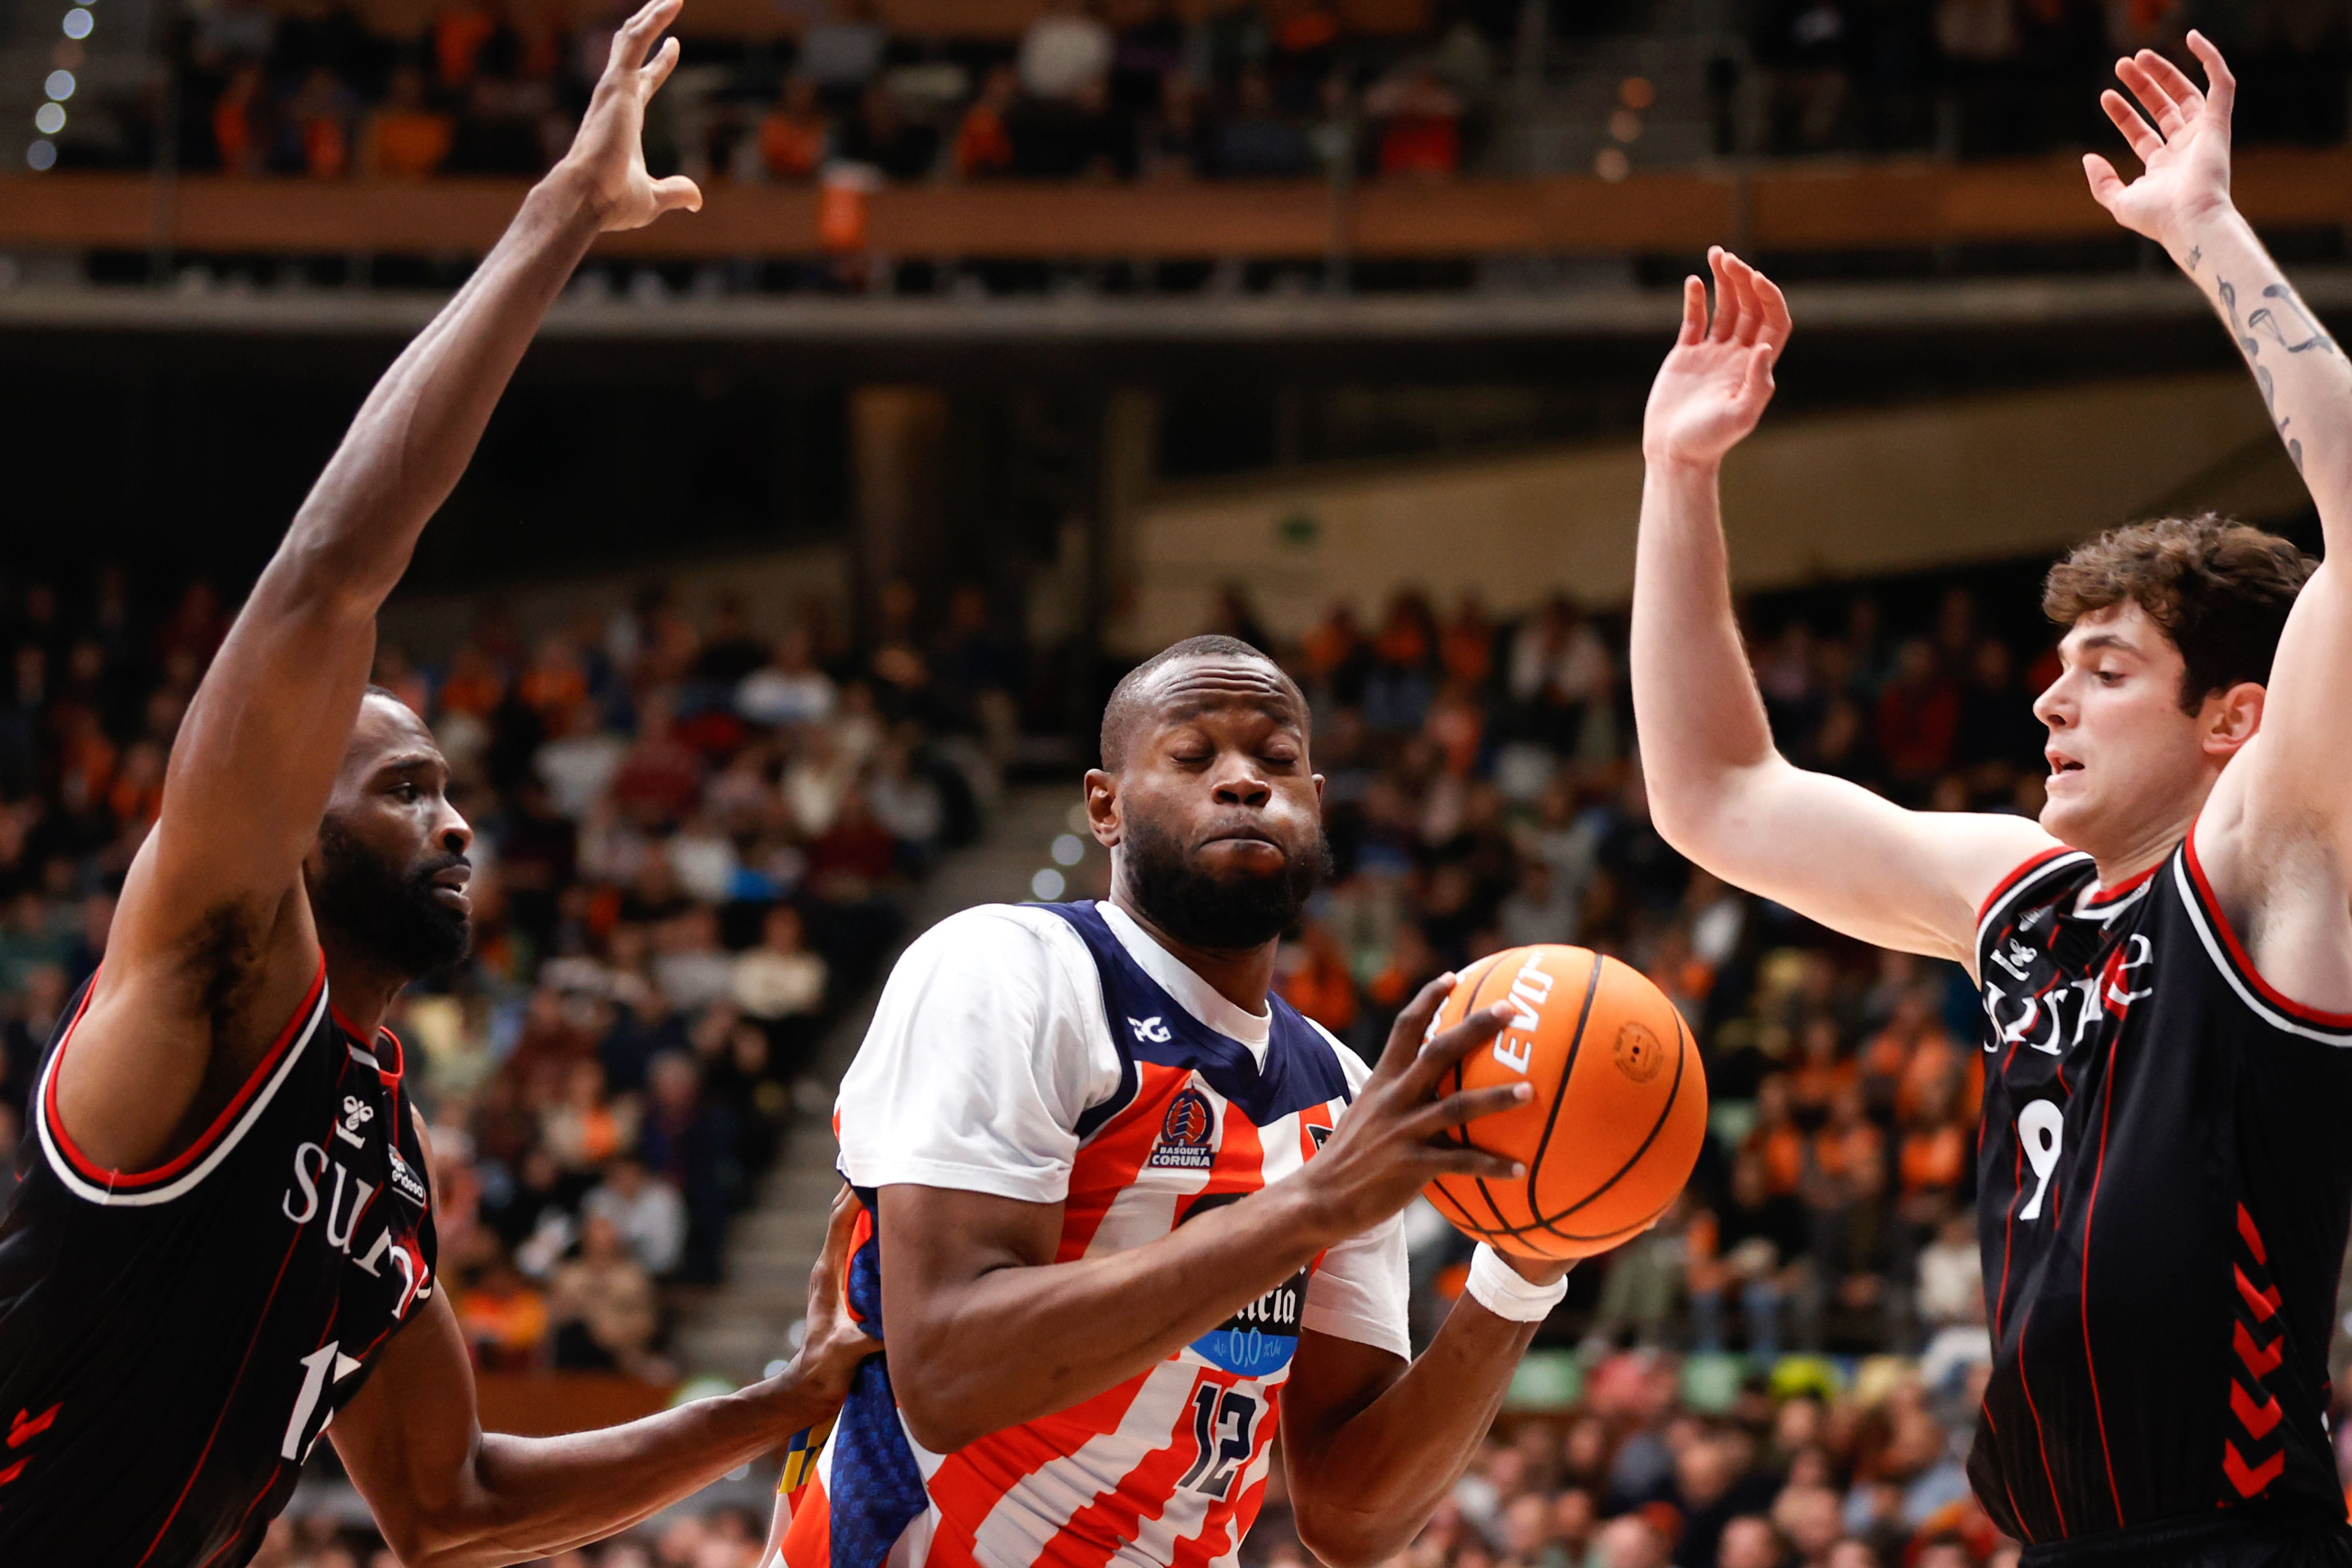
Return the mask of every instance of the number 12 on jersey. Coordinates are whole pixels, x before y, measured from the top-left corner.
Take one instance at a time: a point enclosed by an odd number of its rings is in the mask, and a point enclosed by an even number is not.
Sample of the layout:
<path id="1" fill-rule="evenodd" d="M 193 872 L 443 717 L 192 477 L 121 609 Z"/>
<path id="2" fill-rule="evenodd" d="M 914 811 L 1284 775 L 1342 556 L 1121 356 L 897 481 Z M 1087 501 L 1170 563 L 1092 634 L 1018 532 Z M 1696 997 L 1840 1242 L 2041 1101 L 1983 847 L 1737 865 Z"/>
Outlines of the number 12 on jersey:
<path id="1" fill-rule="evenodd" d="M 1254 1430 L 1258 1413 L 1258 1399 L 1236 1390 L 1205 1383 L 1195 1391 L 1193 1430 L 1197 1451 L 1195 1461 L 1178 1483 L 1179 1488 L 1192 1490 L 1222 1500 L 1227 1496 L 1238 1469 L 1248 1460 L 1254 1449 Z"/>

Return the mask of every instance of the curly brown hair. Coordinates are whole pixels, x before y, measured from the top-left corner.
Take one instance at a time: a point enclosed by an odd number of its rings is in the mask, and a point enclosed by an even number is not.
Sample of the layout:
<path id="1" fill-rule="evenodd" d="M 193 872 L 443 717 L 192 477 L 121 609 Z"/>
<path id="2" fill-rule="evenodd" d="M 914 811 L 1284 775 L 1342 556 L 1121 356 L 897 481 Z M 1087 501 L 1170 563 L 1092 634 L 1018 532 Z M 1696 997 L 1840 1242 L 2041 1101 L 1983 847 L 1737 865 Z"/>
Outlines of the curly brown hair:
<path id="1" fill-rule="evenodd" d="M 2166 632 L 2182 655 L 2186 665 L 2179 702 L 2193 713 L 2207 695 L 2242 682 L 2267 684 L 2277 643 L 2296 595 L 2319 563 L 2287 539 L 2209 513 L 2187 518 L 2166 518 L 2117 527 L 2083 544 L 2053 567 L 2045 581 L 2042 607 L 2049 619 L 2063 626 L 2127 601 L 2137 604 Z"/>

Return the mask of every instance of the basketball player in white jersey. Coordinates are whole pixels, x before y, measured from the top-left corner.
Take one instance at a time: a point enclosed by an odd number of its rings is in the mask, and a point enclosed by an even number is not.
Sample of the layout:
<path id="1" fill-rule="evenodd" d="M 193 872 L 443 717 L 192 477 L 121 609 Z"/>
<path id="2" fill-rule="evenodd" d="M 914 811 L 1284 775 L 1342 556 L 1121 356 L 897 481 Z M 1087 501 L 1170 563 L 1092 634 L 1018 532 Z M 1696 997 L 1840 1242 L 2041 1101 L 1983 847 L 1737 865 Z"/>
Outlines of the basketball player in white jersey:
<path id="1" fill-rule="evenodd" d="M 928 932 L 900 960 L 837 1103 L 842 1167 L 870 1209 L 849 1270 L 849 1305 L 886 1345 L 863 1369 L 781 1544 L 791 1568 L 1232 1563 L 1265 1493 L 1277 1421 L 1299 1537 L 1334 1568 L 1384 1562 L 1415 1536 L 1475 1453 L 1535 1327 L 1565 1290 L 1566 1265 L 1477 1254 L 1466 1294 L 1418 1360 L 1407 1344 L 1402 1209 L 1440 1171 L 1507 1176 L 1513 1161 L 1437 1141 L 1444 1131 L 1530 1097 L 1526 1083 L 1440 1098 L 1439 1074 L 1504 1026 L 1499 1006 L 1423 1041 L 1452 977 L 1431 983 L 1403 1013 L 1375 1071 L 1272 994 L 1277 941 L 1318 882 L 1325 858 L 1306 703 L 1294 684 L 1258 652 L 1229 638 L 1195 638 L 1147 661 L 1113 695 L 1085 794 L 1096 837 L 1111 850 L 1112 894 L 1107 902 L 974 908 Z"/>

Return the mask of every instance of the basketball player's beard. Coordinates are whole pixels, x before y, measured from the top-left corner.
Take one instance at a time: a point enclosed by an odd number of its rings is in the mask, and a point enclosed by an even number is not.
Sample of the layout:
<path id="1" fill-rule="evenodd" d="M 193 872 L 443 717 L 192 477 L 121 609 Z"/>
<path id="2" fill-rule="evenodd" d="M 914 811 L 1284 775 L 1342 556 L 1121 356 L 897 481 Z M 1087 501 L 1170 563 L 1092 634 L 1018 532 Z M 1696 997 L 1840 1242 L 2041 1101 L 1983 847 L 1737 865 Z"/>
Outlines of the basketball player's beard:
<path id="1" fill-rule="evenodd" d="M 315 919 L 395 974 L 415 979 L 465 957 L 471 937 L 469 917 L 440 902 L 431 879 L 451 867 L 467 863 L 462 855 L 443 854 L 404 872 L 368 853 L 347 830 L 331 819 L 321 822 L 319 840 L 322 867 L 309 887 Z"/>
<path id="2" fill-rule="evenodd" d="M 1214 951 L 1237 951 L 1260 946 L 1290 931 L 1331 866 L 1329 846 L 1320 831 L 1306 852 L 1287 852 L 1283 870 L 1275 875 L 1221 878 L 1202 869 L 1175 838 L 1148 821 L 1129 817 L 1121 843 L 1123 873 L 1136 904 L 1164 933 L 1189 946 Z"/>

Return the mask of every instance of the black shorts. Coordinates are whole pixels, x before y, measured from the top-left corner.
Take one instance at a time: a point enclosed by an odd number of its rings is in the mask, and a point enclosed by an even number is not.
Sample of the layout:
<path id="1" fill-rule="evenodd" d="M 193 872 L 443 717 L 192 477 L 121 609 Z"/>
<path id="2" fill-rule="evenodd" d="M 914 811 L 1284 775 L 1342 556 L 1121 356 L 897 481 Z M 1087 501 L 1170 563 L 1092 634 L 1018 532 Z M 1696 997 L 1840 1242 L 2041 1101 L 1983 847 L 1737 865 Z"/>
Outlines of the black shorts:
<path id="1" fill-rule="evenodd" d="M 2020 1568 L 2122 1568 L 2128 1564 L 2161 1564 L 2165 1568 L 2352 1568 L 2352 1528 L 2341 1521 L 2305 1522 L 2266 1521 L 2223 1515 L 2210 1519 L 2192 1519 L 2027 1547 Z"/>

